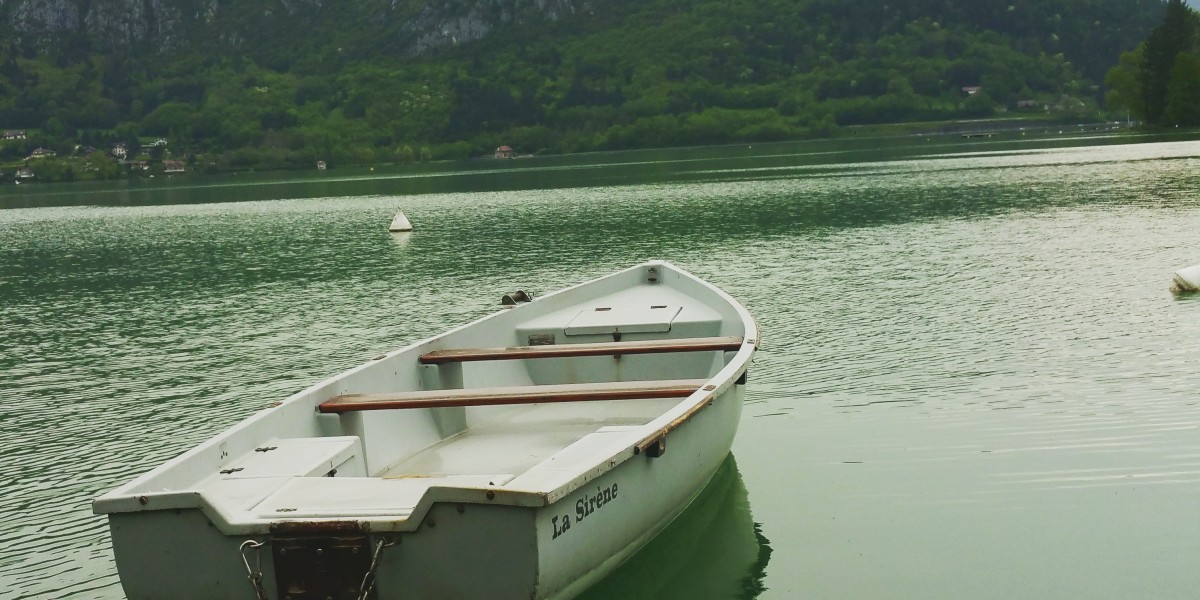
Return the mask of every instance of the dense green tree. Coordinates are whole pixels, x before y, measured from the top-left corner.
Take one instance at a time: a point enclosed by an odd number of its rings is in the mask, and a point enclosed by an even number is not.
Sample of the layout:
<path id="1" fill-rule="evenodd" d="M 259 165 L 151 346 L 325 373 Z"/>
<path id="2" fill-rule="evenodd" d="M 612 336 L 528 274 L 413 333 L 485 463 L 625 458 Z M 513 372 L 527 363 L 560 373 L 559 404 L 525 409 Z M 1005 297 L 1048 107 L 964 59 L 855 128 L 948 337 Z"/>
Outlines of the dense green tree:
<path id="1" fill-rule="evenodd" d="M 194 106 L 185 102 L 169 101 L 158 106 L 141 120 L 140 130 L 147 135 L 164 136 L 169 135 L 172 129 L 179 130 L 186 130 L 190 125 L 198 109 Z"/>
<path id="2" fill-rule="evenodd" d="M 1152 124 L 1158 124 L 1162 122 L 1166 112 L 1167 96 L 1176 59 L 1182 53 L 1191 49 L 1195 43 L 1196 26 L 1195 15 L 1181 0 L 1168 0 L 1164 23 L 1153 30 L 1147 38 L 1144 44 L 1141 72 L 1143 101 L 1146 119 Z"/>
<path id="3" fill-rule="evenodd" d="M 45 158 L 43 159 L 38 159 L 31 167 L 38 181 L 71 181 L 75 180 L 79 177 L 79 173 L 77 165 L 65 159 L 59 158 Z"/>
<path id="4" fill-rule="evenodd" d="M 405 145 L 398 152 L 397 160 L 402 164 L 409 164 L 414 162 L 415 158 L 414 152 L 411 146 Z"/>
<path id="5" fill-rule="evenodd" d="M 1200 56 L 1195 52 L 1186 52 L 1178 55 L 1173 66 L 1166 97 L 1164 116 L 1167 123 L 1191 127 L 1200 126 Z"/>
<path id="6" fill-rule="evenodd" d="M 1108 72 L 1104 82 L 1109 88 L 1106 101 L 1111 109 L 1125 108 L 1132 115 L 1152 125 L 1189 124 L 1195 120 L 1190 116 L 1200 109 L 1200 96 L 1194 93 L 1200 86 L 1195 67 L 1195 54 L 1200 48 L 1197 32 L 1200 28 L 1200 17 L 1180 0 L 1171 0 L 1167 3 L 1164 21 L 1157 27 L 1134 49 L 1121 55 L 1119 63 Z"/>
<path id="7" fill-rule="evenodd" d="M 1123 109 L 1128 111 L 1129 116 L 1144 119 L 1146 115 L 1145 95 L 1142 88 L 1141 66 L 1143 62 L 1142 56 L 1145 44 L 1140 44 L 1134 49 L 1121 55 L 1118 65 L 1109 70 L 1105 78 L 1104 82 L 1108 89 L 1105 98 L 1106 104 L 1110 109 L 1117 110 Z"/>
<path id="8" fill-rule="evenodd" d="M 101 151 L 96 151 L 86 156 L 85 171 L 98 179 L 102 179 L 106 180 L 119 178 L 120 173 L 120 168 L 116 161 L 111 158 Z"/>

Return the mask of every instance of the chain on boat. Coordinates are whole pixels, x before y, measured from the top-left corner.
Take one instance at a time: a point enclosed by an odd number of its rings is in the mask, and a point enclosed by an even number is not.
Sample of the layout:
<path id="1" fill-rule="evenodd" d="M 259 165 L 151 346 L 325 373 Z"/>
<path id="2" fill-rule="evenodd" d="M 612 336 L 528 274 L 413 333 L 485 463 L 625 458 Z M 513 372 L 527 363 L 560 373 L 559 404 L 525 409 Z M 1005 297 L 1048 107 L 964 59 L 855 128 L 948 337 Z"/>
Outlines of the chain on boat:
<path id="1" fill-rule="evenodd" d="M 256 600 L 269 600 L 265 590 L 262 584 L 263 580 L 263 576 L 261 564 L 261 548 L 266 544 L 252 539 L 248 539 L 241 544 L 239 548 L 239 552 L 241 556 L 247 572 L 247 578 L 254 589 L 256 596 Z M 248 548 L 255 550 L 255 568 L 251 568 L 249 560 L 246 554 Z"/>
<path id="2" fill-rule="evenodd" d="M 370 566 L 364 576 L 360 589 L 358 600 L 365 600 L 373 589 L 375 582 L 375 575 L 383 549 L 395 545 L 398 540 L 381 537 L 376 546 Z"/>

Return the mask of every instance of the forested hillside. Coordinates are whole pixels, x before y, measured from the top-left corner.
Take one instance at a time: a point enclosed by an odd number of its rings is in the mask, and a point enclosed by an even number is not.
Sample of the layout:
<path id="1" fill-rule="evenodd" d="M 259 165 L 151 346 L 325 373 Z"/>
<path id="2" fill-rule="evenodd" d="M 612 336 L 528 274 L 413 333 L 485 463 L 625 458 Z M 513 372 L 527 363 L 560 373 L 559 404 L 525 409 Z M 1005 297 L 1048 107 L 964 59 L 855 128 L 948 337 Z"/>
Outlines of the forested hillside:
<path id="1" fill-rule="evenodd" d="M 0 52 L 0 129 L 26 131 L 27 137 L 0 143 L 0 161 L 18 160 L 38 146 L 57 150 L 60 159 L 83 149 L 101 154 L 120 141 L 134 153 L 150 139 L 166 139 L 151 157 L 175 156 L 195 169 L 307 167 L 320 160 L 341 164 L 465 157 L 491 151 L 503 143 L 525 153 L 789 139 L 832 134 L 849 125 L 1029 114 L 1096 119 L 1102 107 L 1104 74 L 1162 22 L 1166 5 L 1160 0 L 576 0 L 393 2 L 382 0 L 250 0 L 235 3 L 216 0 L 94 0 L 90 2 L 11 0 L 0 3 L 0 15 L 7 23 Z M 118 176 L 101 155 L 93 157 L 106 168 L 80 169 L 46 160 L 41 166 L 46 177 Z"/>

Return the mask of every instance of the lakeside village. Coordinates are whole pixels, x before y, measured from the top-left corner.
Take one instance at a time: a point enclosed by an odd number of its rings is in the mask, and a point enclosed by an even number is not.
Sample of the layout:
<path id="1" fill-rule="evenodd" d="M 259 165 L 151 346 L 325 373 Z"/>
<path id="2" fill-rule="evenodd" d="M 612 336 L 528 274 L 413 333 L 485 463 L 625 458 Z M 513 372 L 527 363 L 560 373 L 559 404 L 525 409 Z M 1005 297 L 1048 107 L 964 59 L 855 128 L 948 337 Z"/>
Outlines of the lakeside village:
<path id="1" fill-rule="evenodd" d="M 5 130 L 0 133 L 0 150 L 8 146 L 8 161 L 0 160 L 0 185 L 11 183 L 17 185 L 43 181 L 66 181 L 84 179 L 113 179 L 131 177 L 175 176 L 195 170 L 195 157 L 188 160 L 173 159 L 167 138 L 158 138 L 141 143 L 134 152 L 124 143 L 116 143 L 104 150 L 90 146 L 76 145 L 69 154 L 63 155 L 54 150 L 36 146 L 23 157 L 13 154 L 13 147 L 26 142 L 29 138 L 26 130 Z M 502 145 L 485 158 L 505 159 L 522 158 L 532 155 L 519 154 L 508 145 Z M 317 160 L 314 168 L 323 171 L 328 168 L 325 160 Z"/>
<path id="2" fill-rule="evenodd" d="M 70 155 L 62 156 L 55 150 L 39 147 L 32 149 L 28 155 L 15 161 L 0 162 L 0 183 L 24 184 L 39 181 L 39 171 L 45 175 L 40 179 L 57 181 L 76 179 L 110 179 L 126 176 L 138 176 L 173 175 L 185 173 L 188 169 L 187 161 L 171 158 L 168 139 L 158 138 L 141 145 L 136 152 L 131 152 L 125 143 L 117 143 L 103 150 L 88 146 L 76 145 Z M 26 130 L 4 130 L 0 135 L 0 144 L 15 145 L 27 140 L 28 136 Z"/>

